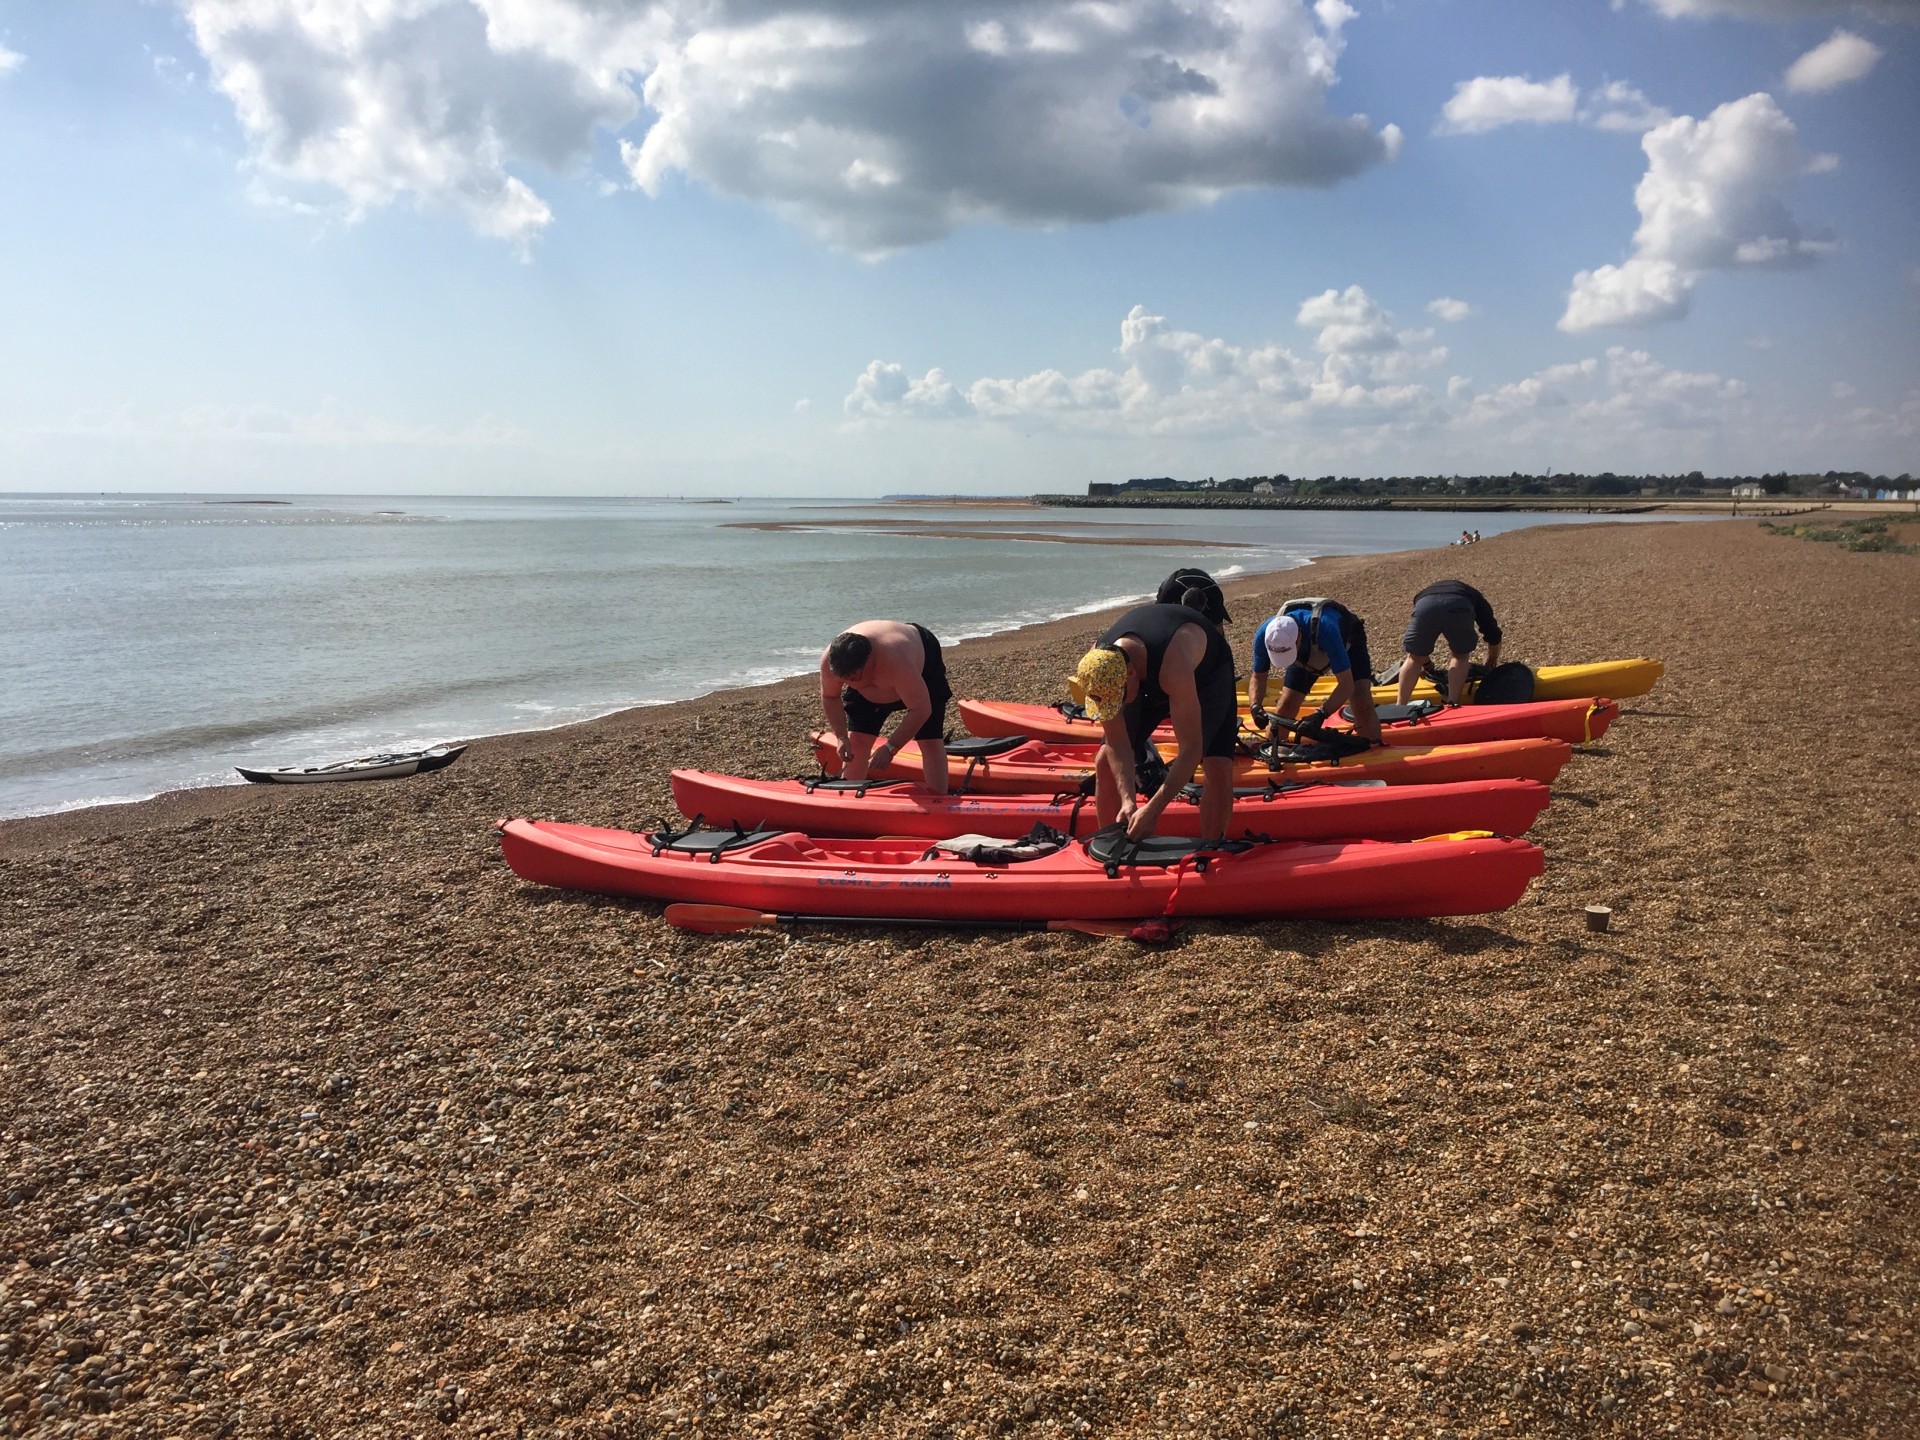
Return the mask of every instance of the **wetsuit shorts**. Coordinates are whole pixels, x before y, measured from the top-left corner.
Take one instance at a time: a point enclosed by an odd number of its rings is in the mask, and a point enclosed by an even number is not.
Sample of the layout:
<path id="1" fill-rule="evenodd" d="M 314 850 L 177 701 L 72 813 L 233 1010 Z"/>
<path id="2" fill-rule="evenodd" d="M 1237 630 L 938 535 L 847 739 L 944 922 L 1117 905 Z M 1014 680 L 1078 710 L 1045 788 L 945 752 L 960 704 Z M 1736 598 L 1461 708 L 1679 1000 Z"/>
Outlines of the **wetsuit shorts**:
<path id="1" fill-rule="evenodd" d="M 1202 758 L 1231 758 L 1236 756 L 1239 734 L 1239 704 L 1234 678 L 1229 666 L 1201 690 L 1199 695 L 1203 741 Z M 1157 705 L 1138 701 L 1126 707 L 1125 718 L 1137 765 L 1145 758 L 1153 731 L 1169 718 L 1168 706 L 1162 699 Z"/>
<path id="2" fill-rule="evenodd" d="M 922 672 L 932 705 L 929 717 L 912 738 L 921 741 L 944 739 L 946 708 L 953 697 L 939 641 L 928 629 L 916 624 L 925 655 Z M 906 709 L 905 703 L 897 700 L 883 703 L 869 700 L 852 686 L 842 688 L 841 698 L 848 719 L 849 733 L 878 737 L 887 718 Z"/>
<path id="3" fill-rule="evenodd" d="M 1409 624 L 1403 637 L 1403 652 L 1418 657 L 1431 657 L 1437 638 L 1444 637 L 1454 657 L 1470 656 L 1478 643 L 1473 603 L 1464 595 L 1422 595 L 1416 599 Z"/>
<path id="4" fill-rule="evenodd" d="M 1343 627 L 1343 637 L 1355 686 L 1372 686 L 1374 676 L 1364 621 L 1352 616 L 1351 629 Z M 1282 678 L 1283 689 L 1305 693 L 1311 689 L 1317 677 L 1315 672 L 1297 663 L 1287 667 Z"/>

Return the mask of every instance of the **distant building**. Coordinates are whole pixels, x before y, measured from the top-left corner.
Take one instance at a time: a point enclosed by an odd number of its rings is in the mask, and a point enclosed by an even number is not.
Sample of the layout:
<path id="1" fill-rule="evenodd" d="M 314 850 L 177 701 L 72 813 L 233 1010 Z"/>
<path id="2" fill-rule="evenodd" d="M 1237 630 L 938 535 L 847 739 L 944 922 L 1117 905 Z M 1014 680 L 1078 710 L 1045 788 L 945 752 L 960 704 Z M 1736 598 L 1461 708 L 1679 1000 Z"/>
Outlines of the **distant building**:
<path id="1" fill-rule="evenodd" d="M 1115 482 L 1090 482 L 1088 486 L 1088 497 L 1111 497 L 1118 494 L 1121 487 Z"/>
<path id="2" fill-rule="evenodd" d="M 1766 493 L 1764 487 L 1756 482 L 1745 482 L 1732 487 L 1732 498 L 1737 499 L 1751 499 L 1764 498 Z"/>
<path id="3" fill-rule="evenodd" d="M 1274 486 L 1271 481 L 1261 480 L 1254 484 L 1251 493 L 1262 495 L 1270 495 L 1274 493 Z"/>

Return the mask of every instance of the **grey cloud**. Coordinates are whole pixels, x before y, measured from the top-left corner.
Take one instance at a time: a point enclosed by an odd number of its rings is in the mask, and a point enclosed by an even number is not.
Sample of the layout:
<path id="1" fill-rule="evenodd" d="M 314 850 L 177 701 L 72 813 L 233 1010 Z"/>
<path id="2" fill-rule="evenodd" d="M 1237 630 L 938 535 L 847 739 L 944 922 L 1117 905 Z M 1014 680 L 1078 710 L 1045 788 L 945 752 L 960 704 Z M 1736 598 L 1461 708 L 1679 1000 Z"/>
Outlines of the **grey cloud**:
<path id="1" fill-rule="evenodd" d="M 517 172 L 529 166 L 557 172 L 580 162 L 601 130 L 619 134 L 646 110 L 645 126 L 621 137 L 632 179 L 654 193 L 669 173 L 770 208 L 831 243 L 869 254 L 926 241 L 980 220 L 1037 226 L 1092 222 L 1205 202 L 1234 188 L 1334 184 L 1396 154 L 1399 131 L 1328 111 L 1345 15 L 1295 0 L 1120 0 L 1094 8 L 1031 0 L 820 0 L 801 6 L 757 0 L 421 0 L 385 5 L 316 5 L 307 0 L 180 0 L 217 87 L 231 99 L 263 172 L 284 182 L 334 188 L 355 213 L 406 195 L 462 210 L 483 230 L 524 240 L 547 222 L 548 210 Z"/>

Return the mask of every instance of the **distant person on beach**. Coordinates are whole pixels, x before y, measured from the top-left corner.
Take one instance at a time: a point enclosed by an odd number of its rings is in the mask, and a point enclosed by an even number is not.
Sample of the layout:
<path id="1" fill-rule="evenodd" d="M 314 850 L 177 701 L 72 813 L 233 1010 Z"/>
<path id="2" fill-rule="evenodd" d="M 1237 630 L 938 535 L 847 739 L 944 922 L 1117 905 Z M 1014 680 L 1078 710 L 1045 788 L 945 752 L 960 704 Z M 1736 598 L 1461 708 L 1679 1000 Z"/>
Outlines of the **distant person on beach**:
<path id="1" fill-rule="evenodd" d="M 1350 704 L 1354 733 L 1378 743 L 1383 738 L 1372 694 L 1373 674 L 1364 621 L 1340 603 L 1320 596 L 1287 601 L 1255 634 L 1248 703 L 1254 724 L 1267 730 L 1275 719 L 1294 719 L 1319 675 L 1332 674 L 1335 689 L 1306 722 L 1317 726 Z M 1262 708 L 1271 671 L 1281 670 L 1281 697 L 1271 716 Z"/>
<path id="2" fill-rule="evenodd" d="M 1481 538 L 1480 532 L 1476 529 L 1471 532 L 1473 533 L 1471 537 L 1473 542 L 1478 542 Z"/>
<path id="3" fill-rule="evenodd" d="M 1155 599 L 1160 604 L 1183 604 L 1200 612 L 1216 627 L 1231 623 L 1222 590 L 1208 572 L 1196 568 L 1184 567 L 1170 574 L 1159 586 Z"/>
<path id="4" fill-rule="evenodd" d="M 936 793 L 947 794 L 949 783 L 944 731 L 946 708 L 952 695 L 938 639 L 922 625 L 889 620 L 868 620 L 855 625 L 833 639 L 822 656 L 819 669 L 822 707 L 838 743 L 842 778 L 859 781 L 885 766 L 909 739 L 919 742 L 925 786 Z M 905 714 L 889 739 L 879 739 L 882 726 L 892 714 Z"/>
<path id="5" fill-rule="evenodd" d="M 1429 585 L 1415 596 L 1410 622 L 1403 636 L 1404 659 L 1400 668 L 1398 703 L 1407 705 L 1417 681 L 1427 671 L 1436 639 L 1445 637 L 1451 653 L 1446 686 L 1447 703 L 1461 705 L 1470 669 L 1470 658 L 1478 643 L 1476 628 L 1487 644 L 1487 669 L 1498 665 L 1503 633 L 1486 598 L 1474 587 L 1458 580 L 1444 580 Z"/>
<path id="6" fill-rule="evenodd" d="M 1463 545 L 1472 543 L 1473 535 L 1467 530 L 1463 529 L 1461 537 L 1457 543 Z"/>
<path id="7" fill-rule="evenodd" d="M 1232 810 L 1234 761 L 1238 736 L 1238 712 L 1232 648 L 1216 624 L 1190 604 L 1156 603 L 1138 606 L 1118 619 L 1082 657 L 1068 685 L 1074 699 L 1103 729 L 1103 741 L 1096 762 L 1096 816 L 1101 827 L 1122 823 L 1131 839 L 1151 836 L 1163 811 L 1200 770 L 1203 782 L 1198 834 L 1202 840 L 1224 838 Z M 1140 768 L 1153 752 L 1153 731 L 1170 720 L 1178 749 L 1153 795 L 1140 800 Z"/>

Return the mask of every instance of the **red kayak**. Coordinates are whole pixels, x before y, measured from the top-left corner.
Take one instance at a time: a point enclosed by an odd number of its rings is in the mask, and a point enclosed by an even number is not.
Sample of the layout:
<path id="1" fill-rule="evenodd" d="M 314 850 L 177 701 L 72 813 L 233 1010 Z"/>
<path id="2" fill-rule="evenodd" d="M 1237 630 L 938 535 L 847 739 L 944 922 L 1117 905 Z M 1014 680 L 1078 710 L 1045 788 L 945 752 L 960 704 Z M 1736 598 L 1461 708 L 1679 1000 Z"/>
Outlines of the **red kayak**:
<path id="1" fill-rule="evenodd" d="M 534 883 L 608 894 L 811 915 L 972 921 L 1133 919 L 1164 916 L 1242 916 L 1252 918 L 1406 918 L 1490 913 L 1511 906 L 1542 871 L 1542 851 L 1526 841 L 1477 835 L 1447 835 L 1408 844 L 1377 841 L 1230 843 L 1233 848 L 1202 850 L 1198 841 L 1158 836 L 1134 846 L 1113 830 L 1089 840 L 1021 847 L 1034 853 L 1012 858 L 1006 841 L 964 856 L 936 851 L 920 840 L 821 840 L 790 832 L 701 831 L 649 834 L 515 818 L 499 825 L 503 854 L 516 874 Z"/>
<path id="2" fill-rule="evenodd" d="M 1421 746 L 1535 738 L 1557 739 L 1572 744 L 1586 744 L 1601 737 L 1620 712 L 1620 705 L 1609 698 L 1536 701 L 1509 705 L 1472 705 L 1448 708 L 1424 703 L 1403 707 L 1382 707 L 1382 737 L 1388 746 Z M 1014 736 L 1067 743 L 1099 744 L 1102 728 L 1095 722 L 1062 712 L 1061 707 L 969 699 L 956 702 L 963 722 L 970 734 L 985 738 Z M 1172 728 L 1163 725 L 1154 738 L 1161 743 L 1173 743 Z M 1329 729 L 1345 728 L 1345 719 L 1329 721 Z M 1243 729 L 1251 724 L 1242 713 Z"/>
<path id="3" fill-rule="evenodd" d="M 679 768 L 671 773 L 673 797 L 683 814 L 708 824 L 854 837 L 911 836 L 934 840 L 967 833 L 1013 839 L 1027 834 L 1036 822 L 1075 836 L 1091 835 L 1097 826 L 1092 799 L 1076 795 L 937 795 L 913 781 L 761 781 Z M 1373 839 L 1410 840 L 1451 830 L 1483 830 L 1510 837 L 1524 834 L 1549 803 L 1549 787 L 1533 780 L 1497 780 L 1396 787 L 1363 782 L 1247 787 L 1236 792 L 1230 836 L 1279 840 Z M 1185 799 L 1173 801 L 1162 814 L 1156 833 L 1185 837 L 1198 834 L 1199 806 Z"/>
<path id="4" fill-rule="evenodd" d="M 1344 757 L 1275 764 L 1249 757 L 1236 760 L 1235 784 L 1245 786 L 1270 782 L 1378 779 L 1389 785 L 1429 784 L 1516 777 L 1551 783 L 1572 755 L 1572 747 L 1563 741 L 1531 739 L 1429 747 L 1379 747 Z M 949 744 L 951 788 L 958 793 L 1057 793 L 1074 789 L 1093 772 L 1097 745 L 1066 745 L 1004 737 L 1000 739 Z M 878 778 L 916 780 L 924 777 L 918 746 L 911 741 L 891 757 Z M 838 748 L 830 732 L 817 732 L 812 736 L 820 765 L 828 775 L 838 774 Z M 1161 746 L 1162 755 L 1172 759 L 1171 747 Z"/>

